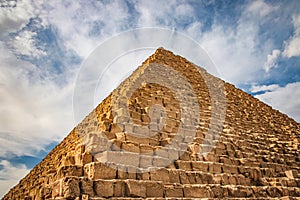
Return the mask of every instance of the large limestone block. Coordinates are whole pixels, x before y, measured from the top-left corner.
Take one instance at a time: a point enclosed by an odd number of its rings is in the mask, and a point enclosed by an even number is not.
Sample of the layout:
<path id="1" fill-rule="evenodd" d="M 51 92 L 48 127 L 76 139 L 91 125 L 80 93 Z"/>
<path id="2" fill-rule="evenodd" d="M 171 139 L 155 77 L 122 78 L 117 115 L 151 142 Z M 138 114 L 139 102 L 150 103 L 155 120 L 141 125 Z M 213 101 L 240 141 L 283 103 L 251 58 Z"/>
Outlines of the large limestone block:
<path id="1" fill-rule="evenodd" d="M 62 196 L 67 199 L 75 199 L 75 198 L 80 196 L 80 194 L 79 181 L 77 177 L 65 177 L 67 178 L 63 178 L 61 182 L 62 190 L 61 188 L 62 194 Z"/>
<path id="2" fill-rule="evenodd" d="M 197 185 L 185 185 L 184 190 L 184 195 L 185 197 L 198 198 L 207 198 L 212 197 L 212 193 L 209 187 Z"/>
<path id="3" fill-rule="evenodd" d="M 101 197 L 112 197 L 114 194 L 114 182 L 110 180 L 96 180 L 95 183 L 95 190 L 96 196 Z"/>
<path id="4" fill-rule="evenodd" d="M 182 198 L 184 196 L 183 193 L 183 187 L 180 185 L 172 184 L 168 184 L 170 185 L 165 185 L 165 197 L 175 197 Z"/>
<path id="5" fill-rule="evenodd" d="M 169 173 L 167 169 L 166 168 L 163 168 L 159 169 L 155 169 L 151 171 L 150 172 L 150 180 L 157 181 L 169 182 L 170 178 L 169 177 Z"/>
<path id="6" fill-rule="evenodd" d="M 125 185 L 126 183 L 126 196 L 137 197 L 141 197 L 145 198 L 146 196 L 146 182 L 142 181 L 132 180 L 126 180 Z"/>
<path id="7" fill-rule="evenodd" d="M 116 178 L 116 169 L 113 168 L 108 166 L 107 165 L 100 162 L 91 162 L 93 163 L 86 164 L 84 167 L 84 172 L 87 177 L 94 180 L 97 179 L 112 179 Z"/>
<path id="8" fill-rule="evenodd" d="M 82 166 L 74 165 L 70 166 L 62 166 L 62 167 L 58 169 L 57 176 L 58 179 L 69 176 L 75 176 L 79 177 L 83 175 L 83 171 Z"/>
<path id="9" fill-rule="evenodd" d="M 82 194 L 85 194 L 89 196 L 94 196 L 93 181 L 90 179 L 86 177 L 82 177 L 81 179 L 80 177 L 80 189 Z"/>
<path id="10" fill-rule="evenodd" d="M 147 181 L 146 184 L 146 196 L 149 197 L 163 197 L 164 191 L 164 187 L 162 182 L 151 182 Z"/>

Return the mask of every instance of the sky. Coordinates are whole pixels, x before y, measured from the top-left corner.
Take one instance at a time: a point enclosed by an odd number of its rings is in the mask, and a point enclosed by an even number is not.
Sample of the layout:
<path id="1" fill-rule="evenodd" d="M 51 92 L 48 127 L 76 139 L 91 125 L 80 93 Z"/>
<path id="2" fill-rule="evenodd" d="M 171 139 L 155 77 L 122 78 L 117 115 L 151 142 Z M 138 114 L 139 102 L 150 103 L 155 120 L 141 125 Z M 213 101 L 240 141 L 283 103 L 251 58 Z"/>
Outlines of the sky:
<path id="1" fill-rule="evenodd" d="M 74 0 L 36 0 L 0 0 L 0 194 L 2 196 L 23 177 L 57 144 L 64 138 L 81 118 L 92 110 L 86 110 L 76 118 L 74 110 L 74 96 L 85 96 L 84 92 L 74 95 L 78 77 L 84 76 L 88 80 L 88 74 L 82 73 L 84 64 L 97 47 L 117 40 L 122 34 L 148 28 L 167 30 L 181 34 L 198 44 L 200 49 L 204 50 L 217 68 L 217 76 L 243 90 L 300 122 L 300 0 L 255 0 L 251 1 L 211 0 L 164 1 L 158 0 L 124 1 Z M 104 72 L 104 77 L 98 77 L 98 84 L 91 96 L 95 96 L 93 107 L 106 96 L 144 60 L 161 46 L 158 42 L 151 46 L 143 46 L 140 40 L 127 41 L 121 40 L 114 45 L 109 45 L 102 56 L 107 57 L 112 52 L 118 56 L 111 59 L 111 67 L 99 66 Z M 118 46 L 127 46 L 130 51 L 117 51 Z M 182 56 L 195 58 L 188 53 Z M 179 43 L 189 49 L 188 44 Z M 153 41 L 157 38 L 148 35 Z"/>

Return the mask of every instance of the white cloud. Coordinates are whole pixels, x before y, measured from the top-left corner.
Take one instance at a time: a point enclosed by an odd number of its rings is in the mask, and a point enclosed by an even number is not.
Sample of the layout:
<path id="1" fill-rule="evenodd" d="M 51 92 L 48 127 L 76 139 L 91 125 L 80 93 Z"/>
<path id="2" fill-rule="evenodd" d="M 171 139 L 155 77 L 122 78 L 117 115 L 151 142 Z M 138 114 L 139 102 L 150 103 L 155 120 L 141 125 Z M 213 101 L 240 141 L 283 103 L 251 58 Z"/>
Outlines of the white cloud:
<path id="1" fill-rule="evenodd" d="M 270 54 L 267 56 L 267 60 L 264 65 L 264 69 L 266 73 L 267 71 L 267 73 L 271 70 L 269 69 L 276 68 L 277 66 L 277 61 L 281 54 L 281 51 L 277 49 L 274 49 L 272 52 L 272 54 Z"/>
<path id="2" fill-rule="evenodd" d="M 0 17 L 0 39 L 3 39 L 3 37 L 6 37 L 8 33 L 18 30 L 22 27 L 26 25 L 29 19 L 35 15 L 35 11 L 30 0 L 23 0 L 21 1 L 17 1 L 16 7 L 1 8 Z"/>
<path id="3" fill-rule="evenodd" d="M 36 46 L 38 45 L 35 44 L 34 37 L 36 36 L 36 32 L 28 31 L 23 31 L 22 33 L 16 36 L 12 39 L 10 41 L 10 46 L 12 46 L 15 50 L 17 54 L 19 54 L 23 55 L 37 58 L 41 56 L 45 56 L 46 54 L 46 52 L 45 52 Z"/>
<path id="4" fill-rule="evenodd" d="M 275 84 L 271 84 L 273 85 L 258 85 L 260 86 L 255 85 L 250 88 L 250 90 L 252 93 L 263 92 L 268 91 L 272 91 L 279 88 L 279 85 Z"/>
<path id="5" fill-rule="evenodd" d="M 29 171 L 29 169 L 27 169 L 25 165 L 13 166 L 9 161 L 5 160 L 1 160 L 0 163 L 0 198 L 1 198 L 8 192 L 10 188 L 17 184 L 19 180 L 25 176 Z"/>
<path id="6" fill-rule="evenodd" d="M 265 49 L 262 51 L 259 47 L 261 43 L 258 38 L 259 38 L 260 23 L 264 21 L 267 15 L 270 15 L 278 8 L 262 1 L 254 1 L 245 7 L 239 19 L 238 19 L 236 27 L 226 26 L 222 24 L 214 23 L 211 31 L 204 32 L 199 38 L 199 42 L 208 53 L 219 69 L 220 75 L 225 80 L 235 84 L 248 84 L 260 78 L 257 74 L 262 74 L 257 72 L 262 70 L 263 63 L 265 62 L 265 57 L 270 49 Z M 191 34 L 195 34 L 192 31 Z"/>
<path id="7" fill-rule="evenodd" d="M 130 15 L 126 2 L 122 1 L 110 1 L 106 2 L 98 1 L 91 2 L 81 1 L 70 1 L 63 3 L 60 1 L 44 1 L 44 4 L 52 8 L 42 15 L 43 20 L 52 25 L 55 26 L 58 31 L 59 37 L 63 39 L 64 44 L 67 48 L 76 52 L 80 57 L 86 58 L 96 46 L 103 42 L 103 39 L 113 36 L 124 29 L 129 28 L 132 24 L 129 19 Z"/>
<path id="8" fill-rule="evenodd" d="M 300 96 L 300 82 L 296 82 L 294 83 L 290 83 L 283 87 L 269 86 L 270 91 L 267 92 L 263 94 L 257 95 L 255 97 L 270 105 L 272 105 L 273 108 L 277 109 L 293 118 L 297 121 L 300 122 L 300 100 L 299 102 Z M 263 87 L 269 87 L 267 86 L 262 86 L 262 88 L 267 89 Z"/>
<path id="9" fill-rule="evenodd" d="M 296 56 L 300 56 L 300 15 L 297 15 L 293 16 L 293 17 L 294 35 L 287 41 L 285 41 L 284 50 L 282 55 L 286 57 L 289 58 Z"/>
<path id="10" fill-rule="evenodd" d="M 276 7 L 274 7 L 264 2 L 264 0 L 256 0 L 251 2 L 246 9 L 246 12 L 251 13 L 251 15 L 258 16 L 261 18 L 264 17 L 269 14 L 276 9 L 278 8 Z"/>
<path id="11" fill-rule="evenodd" d="M 135 8 L 139 14 L 138 21 L 138 27 L 149 27 L 162 26 L 175 27 L 177 23 L 180 24 L 193 21 L 195 12 L 193 7 L 187 3 L 184 3 L 176 1 L 164 1 L 155 0 L 151 1 L 137 1 L 135 5 L 134 4 Z"/>
<path id="12" fill-rule="evenodd" d="M 68 84 L 62 85 L 57 84 L 50 76 L 42 78 L 41 74 L 45 72 L 30 63 L 18 59 L 6 49 L 4 45 L 0 43 L 1 50 L 0 61 L 1 59 L 0 76 L 0 149 L 0 156 L 6 156 L 10 153 L 18 155 L 30 155 L 36 151 L 42 150 L 43 146 L 55 140 L 59 140 L 70 131 L 73 126 L 72 105 L 72 95 L 74 72 L 70 71 L 66 71 L 62 78 Z"/>
<path id="13" fill-rule="evenodd" d="M 289 41 L 285 43 L 285 48 L 283 54 L 285 56 L 289 58 L 290 58 L 294 56 L 300 56 L 300 36 L 293 36 Z"/>

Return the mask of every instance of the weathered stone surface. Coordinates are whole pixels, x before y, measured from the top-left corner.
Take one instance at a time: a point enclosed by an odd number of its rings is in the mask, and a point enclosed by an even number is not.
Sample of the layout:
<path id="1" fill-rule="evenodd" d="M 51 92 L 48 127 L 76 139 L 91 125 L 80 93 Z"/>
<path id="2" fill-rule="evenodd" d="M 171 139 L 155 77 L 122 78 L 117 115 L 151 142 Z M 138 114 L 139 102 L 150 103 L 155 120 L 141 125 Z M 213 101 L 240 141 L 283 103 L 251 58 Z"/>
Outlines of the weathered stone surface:
<path id="1" fill-rule="evenodd" d="M 62 188 L 61 190 L 64 198 L 69 199 L 75 199 L 75 198 L 80 196 L 80 194 L 79 181 L 77 177 L 66 177 L 68 178 L 63 178 L 61 182 Z"/>
<path id="2" fill-rule="evenodd" d="M 114 194 L 114 182 L 110 180 L 96 180 L 95 183 L 95 192 L 97 196 L 102 197 L 112 197 Z"/>
<path id="3" fill-rule="evenodd" d="M 57 179 L 64 178 L 62 177 L 72 176 L 81 177 L 83 175 L 83 171 L 82 166 L 73 165 L 71 166 L 63 166 L 58 169 L 57 175 Z"/>
<path id="4" fill-rule="evenodd" d="M 140 199 L 149 198 L 168 199 L 184 198 L 188 199 L 201 198 L 215 198 L 268 199 L 275 198 L 296 199 L 300 197 L 300 125 L 296 122 L 235 87 L 209 74 L 203 69 L 196 66 L 185 59 L 162 49 L 158 49 L 155 54 L 149 58 L 127 79 L 116 89 L 122 95 L 127 95 L 127 89 L 145 73 L 149 64 L 157 64 L 172 68 L 185 78 L 192 87 L 199 105 L 199 111 L 191 110 L 191 102 L 186 100 L 191 95 L 184 84 L 180 84 L 179 79 L 173 80 L 168 72 L 162 72 L 162 82 L 172 82 L 179 90 L 182 95 L 186 105 L 182 107 L 175 93 L 171 89 L 156 83 L 144 83 L 138 88 L 123 102 L 114 102 L 111 94 L 98 106 L 58 145 L 23 179 L 4 196 L 3 200 L 26 199 L 78 199 L 135 198 Z M 224 122 L 219 112 L 212 112 L 226 102 Z M 165 113 L 155 113 L 149 117 L 154 104 L 163 108 Z M 212 97 L 215 93 L 218 96 L 224 94 L 226 98 L 215 103 Z M 111 110 L 115 104 L 127 106 L 128 110 L 122 108 L 115 111 Z M 187 137 L 177 134 L 180 126 Z M 183 110 L 187 110 L 191 113 L 188 117 L 183 115 Z M 194 118 L 197 111 L 200 116 L 199 122 Z M 196 133 L 190 130 L 191 126 L 197 129 Z M 225 87 L 222 93 L 218 92 L 221 87 Z M 124 124 L 124 120 L 131 123 Z M 129 116 L 124 115 L 129 111 Z M 159 168 L 153 168 L 153 164 Z"/>
<path id="5" fill-rule="evenodd" d="M 167 169 L 163 168 L 159 169 L 151 171 L 150 172 L 150 180 L 157 181 L 169 182 L 170 178 L 169 177 L 169 171 Z"/>
<path id="6" fill-rule="evenodd" d="M 185 197 L 200 198 L 208 198 L 212 197 L 212 195 L 210 190 L 211 189 L 205 186 L 193 185 L 188 185 L 184 187 L 184 195 Z"/>
<path id="7" fill-rule="evenodd" d="M 146 196 L 149 197 L 163 197 L 164 193 L 164 189 L 163 182 L 148 182 L 147 180 L 146 185 Z"/>
<path id="8" fill-rule="evenodd" d="M 86 177 L 84 177 L 80 179 L 80 189 L 82 194 L 85 194 L 89 196 L 94 196 L 94 190 L 93 181 L 90 179 Z"/>
<path id="9" fill-rule="evenodd" d="M 146 186 L 145 182 L 141 181 L 131 180 L 126 180 L 126 196 L 137 197 L 144 197 L 145 199 L 146 195 Z"/>
<path id="10" fill-rule="evenodd" d="M 180 198 L 184 196 L 183 193 L 183 187 L 180 185 L 173 184 L 171 185 L 165 185 L 165 197 L 175 197 Z"/>
<path id="11" fill-rule="evenodd" d="M 116 169 L 110 167 L 100 162 L 93 162 L 88 164 L 87 163 L 84 167 L 84 170 L 87 177 L 91 179 L 114 179 L 116 176 Z"/>

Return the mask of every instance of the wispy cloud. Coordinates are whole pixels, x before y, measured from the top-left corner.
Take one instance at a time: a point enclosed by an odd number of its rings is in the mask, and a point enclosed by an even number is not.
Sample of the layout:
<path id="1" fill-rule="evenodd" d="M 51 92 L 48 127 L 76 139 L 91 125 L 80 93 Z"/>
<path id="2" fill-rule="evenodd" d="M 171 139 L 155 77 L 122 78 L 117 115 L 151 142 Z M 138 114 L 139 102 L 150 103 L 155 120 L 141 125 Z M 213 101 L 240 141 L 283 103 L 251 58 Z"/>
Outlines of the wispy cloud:
<path id="1" fill-rule="evenodd" d="M 271 85 L 258 85 L 260 86 L 255 85 L 250 88 L 250 91 L 253 93 L 264 92 L 269 91 L 273 91 L 279 88 L 280 86 L 277 84 L 273 84 Z"/>
<path id="2" fill-rule="evenodd" d="M 293 18 L 294 33 L 292 37 L 287 41 L 285 41 L 285 47 L 283 52 L 283 56 L 290 58 L 294 56 L 300 56 L 300 20 L 300 15 L 294 15 Z"/>
<path id="3" fill-rule="evenodd" d="M 72 120 L 72 97 L 74 72 L 70 69 L 68 76 L 63 77 L 68 84 L 62 85 L 56 83 L 49 75 L 46 79 L 43 75 L 44 71 L 28 62 L 20 60 L 4 46 L 1 46 L 1 53 L 0 58 L 2 62 L 0 70 L 0 123 L 1 141 L 0 145 L 1 149 L 1 157 L 11 153 L 19 155 L 27 155 L 39 150 L 50 141 L 61 139 L 70 130 L 73 125 Z M 11 143 L 13 145 L 6 145 Z"/>
<path id="4" fill-rule="evenodd" d="M 199 39 L 200 43 L 208 52 L 211 57 L 218 67 L 222 78 L 234 84 L 241 84 L 250 83 L 259 78 L 257 75 L 262 69 L 265 57 L 267 54 L 265 50 L 260 48 L 260 45 L 265 41 L 260 41 L 259 38 L 260 24 L 267 20 L 267 16 L 278 9 L 277 6 L 273 6 L 262 1 L 254 1 L 242 8 L 241 15 L 238 19 L 234 27 L 234 23 L 230 26 L 225 26 L 219 22 L 215 22 L 212 26 L 211 31 L 203 32 Z"/>
<path id="5" fill-rule="evenodd" d="M 274 108 L 279 110 L 284 113 L 288 114 L 291 117 L 300 122 L 300 100 L 299 102 L 300 96 L 300 82 L 296 82 L 296 83 L 287 84 L 287 85 L 283 87 L 279 87 L 276 85 L 262 86 L 261 85 L 260 90 L 264 91 L 268 91 L 263 94 L 258 95 L 254 96 L 270 105 Z M 255 90 L 253 91 L 259 91 L 258 87 L 253 89 Z"/>
<path id="6" fill-rule="evenodd" d="M 15 49 L 17 54 L 19 54 L 32 57 L 37 58 L 41 56 L 45 56 L 46 54 L 46 52 L 40 49 L 35 42 L 34 38 L 37 34 L 36 32 L 30 31 L 23 31 L 21 36 L 18 35 L 9 41 L 9 44 L 13 47 L 11 48 Z"/>
<path id="7" fill-rule="evenodd" d="M 11 186 L 16 185 L 20 179 L 26 175 L 29 171 L 29 169 L 27 169 L 25 165 L 13 166 L 9 161 L 5 160 L 1 160 L 0 163 L 0 197 L 1 197 L 9 190 Z"/>

